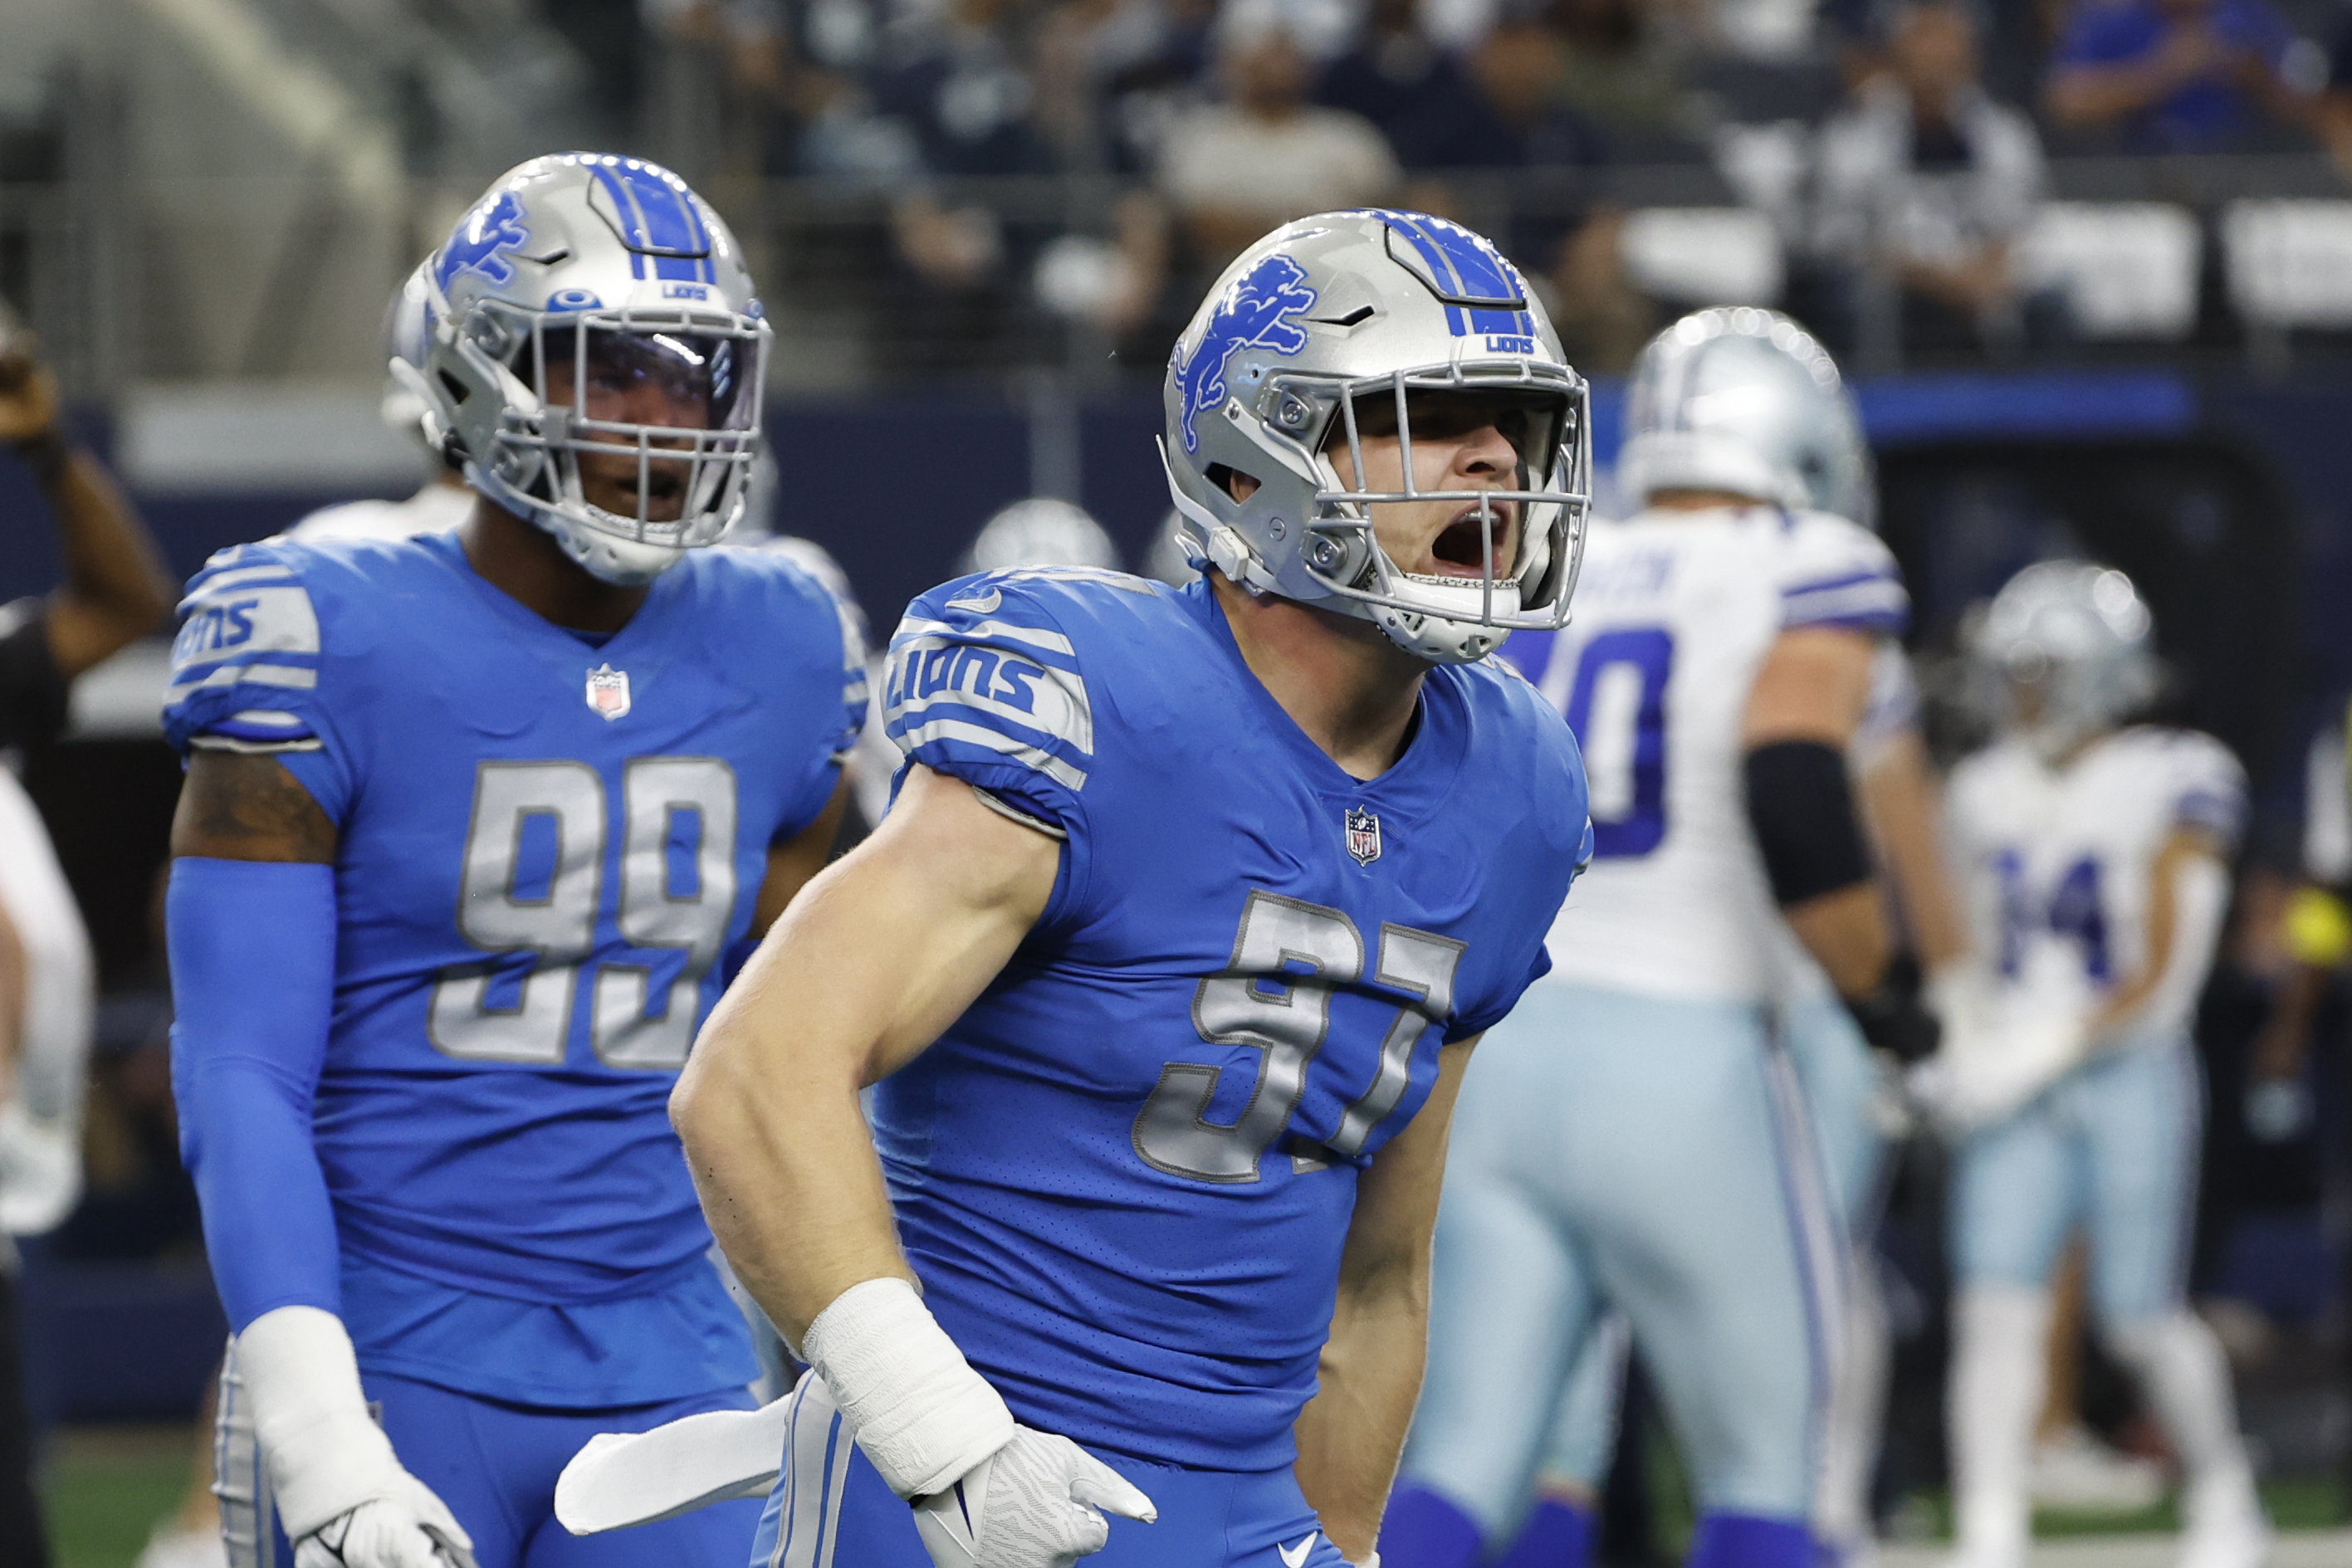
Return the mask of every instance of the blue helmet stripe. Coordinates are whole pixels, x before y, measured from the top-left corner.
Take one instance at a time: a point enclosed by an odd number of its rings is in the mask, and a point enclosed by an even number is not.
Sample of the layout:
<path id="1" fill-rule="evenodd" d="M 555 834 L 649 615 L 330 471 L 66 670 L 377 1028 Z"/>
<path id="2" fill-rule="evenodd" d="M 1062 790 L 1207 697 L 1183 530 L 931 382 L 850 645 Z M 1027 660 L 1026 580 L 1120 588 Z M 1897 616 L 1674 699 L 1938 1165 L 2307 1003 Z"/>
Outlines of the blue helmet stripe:
<path id="1" fill-rule="evenodd" d="M 1481 237 L 1448 221 L 1395 210 L 1374 209 L 1374 214 L 1408 240 L 1429 267 L 1442 291 L 1465 299 L 1525 301 L 1528 289 L 1514 269 Z M 1465 320 L 1464 309 L 1449 303 L 1444 307 L 1450 333 L 1458 338 L 1466 332 L 1534 334 L 1530 313 L 1521 310 L 1471 308 Z"/>

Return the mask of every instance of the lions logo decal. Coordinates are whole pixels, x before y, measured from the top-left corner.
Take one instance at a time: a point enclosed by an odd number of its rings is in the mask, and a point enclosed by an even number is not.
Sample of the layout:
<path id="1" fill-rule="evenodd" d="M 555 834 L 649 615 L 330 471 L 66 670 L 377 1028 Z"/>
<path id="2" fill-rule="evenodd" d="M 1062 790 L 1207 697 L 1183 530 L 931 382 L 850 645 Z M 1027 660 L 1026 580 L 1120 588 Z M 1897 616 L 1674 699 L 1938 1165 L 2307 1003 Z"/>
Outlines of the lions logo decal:
<path id="1" fill-rule="evenodd" d="M 1307 333 L 1286 319 L 1313 307 L 1318 296 L 1307 283 L 1306 270 L 1289 256 L 1277 253 L 1268 256 L 1228 287 L 1217 303 L 1190 358 L 1178 362 L 1175 372 L 1182 398 L 1181 427 L 1186 452 L 1197 452 L 1196 416 L 1222 405 L 1228 394 L 1223 371 L 1233 354 L 1244 348 L 1266 349 L 1286 356 L 1297 355 L 1307 346 Z"/>
<path id="2" fill-rule="evenodd" d="M 476 205 L 461 222 L 439 256 L 435 272 L 436 282 L 446 294 L 457 274 L 471 270 L 495 285 L 511 282 L 516 273 L 505 255 L 528 243 L 529 235 L 520 197 L 511 190 L 500 190 Z"/>

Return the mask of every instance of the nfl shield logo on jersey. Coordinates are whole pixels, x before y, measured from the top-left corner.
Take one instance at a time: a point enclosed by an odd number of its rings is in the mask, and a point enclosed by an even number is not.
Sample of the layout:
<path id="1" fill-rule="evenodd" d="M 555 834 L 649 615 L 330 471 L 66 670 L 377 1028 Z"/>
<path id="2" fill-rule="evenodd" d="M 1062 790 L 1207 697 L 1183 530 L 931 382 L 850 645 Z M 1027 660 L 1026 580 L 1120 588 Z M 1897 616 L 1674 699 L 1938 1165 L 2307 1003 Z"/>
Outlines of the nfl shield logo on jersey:
<path id="1" fill-rule="evenodd" d="M 1360 864 L 1368 864 L 1379 858 L 1381 852 L 1381 825 L 1376 814 L 1360 808 L 1350 808 L 1343 814 L 1348 852 Z"/>
<path id="2" fill-rule="evenodd" d="M 615 670 L 607 663 L 587 673 L 584 696 L 588 706 L 608 721 L 618 720 L 630 711 L 632 704 L 628 674 L 625 671 Z"/>

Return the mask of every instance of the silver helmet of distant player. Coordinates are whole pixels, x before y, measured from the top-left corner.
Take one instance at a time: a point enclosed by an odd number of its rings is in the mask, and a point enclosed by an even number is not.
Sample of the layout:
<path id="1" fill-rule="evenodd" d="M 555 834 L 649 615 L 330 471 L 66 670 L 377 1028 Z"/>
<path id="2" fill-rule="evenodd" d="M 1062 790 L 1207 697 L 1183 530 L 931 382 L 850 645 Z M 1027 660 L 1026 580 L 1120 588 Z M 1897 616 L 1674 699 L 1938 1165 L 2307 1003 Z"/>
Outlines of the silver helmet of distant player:
<path id="1" fill-rule="evenodd" d="M 1741 307 L 1701 309 L 1666 327 L 1643 349 L 1631 377 L 1627 397 L 1627 434 L 1618 460 L 1617 481 L 1624 494 L 1643 500 L 1661 490 L 1721 491 L 1798 509 L 1813 509 L 1874 527 L 1874 472 L 1855 408 L 1832 356 L 1805 329 L 1778 312 Z"/>
<path id="2" fill-rule="evenodd" d="M 963 559 L 963 570 L 975 572 L 1044 566 L 1072 566 L 1118 571 L 1121 565 L 1118 551 L 1106 530 L 1088 512 L 1069 501 L 1039 496 L 1014 502 L 995 512 L 976 534 Z"/>
<path id="3" fill-rule="evenodd" d="M 1485 238 L 1445 220 L 1408 212 L 1368 210 L 1318 214 L 1286 225 L 1250 247 L 1226 269 L 1175 345 L 1164 387 L 1164 457 L 1188 549 L 1244 588 L 1370 619 L 1401 647 L 1431 662 L 1471 662 L 1492 651 L 1510 631 L 1564 625 L 1581 553 L 1591 492 L 1588 392 L 1520 275 Z M 1465 393 L 1522 404 L 1511 488 L 1444 488 L 1412 455 L 1411 406 L 1430 397 Z M 1437 576 L 1402 570 L 1377 542 L 1373 509 L 1387 503 L 1458 503 L 1462 514 L 1440 543 L 1477 575 Z M 1378 493 L 1355 477 L 1366 475 L 1363 441 L 1394 431 L 1405 463 L 1402 489 Z M 1230 474 L 1256 479 L 1258 487 L 1238 501 L 1225 481 Z"/>
<path id="4" fill-rule="evenodd" d="M 759 444 L 761 392 L 771 333 L 733 236 L 714 212 L 673 172 L 636 158 L 572 152 L 532 159 L 500 177 L 423 267 L 429 344 L 420 375 L 402 375 L 425 402 L 425 429 L 436 445 L 461 455 L 468 483 L 497 504 L 549 531 L 572 559 L 603 580 L 628 586 L 650 581 L 692 549 L 716 542 L 742 510 Z M 598 475 L 601 506 L 583 487 L 583 463 Z"/>
<path id="5" fill-rule="evenodd" d="M 2027 567 L 1971 616 L 1963 632 L 1975 691 L 2000 729 L 2022 737 L 2044 757 L 2056 759 L 2132 715 L 2158 695 L 2162 675 L 2152 641 L 2152 617 L 2130 579 L 2120 570 L 2084 560 L 2053 560 Z"/>

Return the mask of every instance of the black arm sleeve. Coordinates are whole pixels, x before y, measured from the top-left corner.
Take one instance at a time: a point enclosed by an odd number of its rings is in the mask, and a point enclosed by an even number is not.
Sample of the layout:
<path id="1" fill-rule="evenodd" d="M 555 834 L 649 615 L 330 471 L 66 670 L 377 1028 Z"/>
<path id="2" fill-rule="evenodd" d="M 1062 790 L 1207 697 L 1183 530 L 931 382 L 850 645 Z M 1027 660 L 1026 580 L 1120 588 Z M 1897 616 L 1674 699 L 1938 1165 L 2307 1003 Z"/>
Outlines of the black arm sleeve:
<path id="1" fill-rule="evenodd" d="M 1747 809 L 1775 900 L 1784 908 L 1864 882 L 1870 876 L 1869 861 L 1860 834 L 1844 758 L 1841 751 L 1819 741 L 1790 740 L 1768 743 L 1747 753 L 1743 768 Z"/>
<path id="2" fill-rule="evenodd" d="M 0 747 L 37 745 L 51 740 L 63 729 L 67 716 L 68 685 L 57 667 L 47 639 L 45 611 L 35 601 L 0 608 Z"/>

